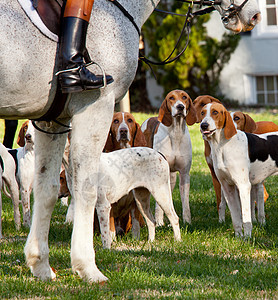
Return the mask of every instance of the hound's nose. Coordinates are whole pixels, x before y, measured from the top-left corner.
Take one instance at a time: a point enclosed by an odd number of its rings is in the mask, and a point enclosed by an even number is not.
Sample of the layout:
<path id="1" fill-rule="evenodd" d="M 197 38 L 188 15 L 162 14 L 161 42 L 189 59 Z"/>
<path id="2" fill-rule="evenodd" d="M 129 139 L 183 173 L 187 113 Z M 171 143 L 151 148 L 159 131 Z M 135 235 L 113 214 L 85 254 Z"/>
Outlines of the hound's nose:
<path id="1" fill-rule="evenodd" d="M 126 128 L 122 128 L 121 130 L 120 128 L 120 132 L 121 140 L 123 138 L 127 138 L 128 130 Z"/>
<path id="2" fill-rule="evenodd" d="M 31 140 L 31 136 L 32 138 L 31 134 L 26 134 L 25 136 L 26 140 Z"/>
<path id="3" fill-rule="evenodd" d="M 207 130 L 209 126 L 210 125 L 206 122 L 203 122 L 203 124 L 202 122 L 200 126 L 202 130 Z"/>
<path id="4" fill-rule="evenodd" d="M 184 105 L 180 104 L 178 104 L 176 108 L 178 109 L 176 110 L 183 111 L 184 109 Z"/>

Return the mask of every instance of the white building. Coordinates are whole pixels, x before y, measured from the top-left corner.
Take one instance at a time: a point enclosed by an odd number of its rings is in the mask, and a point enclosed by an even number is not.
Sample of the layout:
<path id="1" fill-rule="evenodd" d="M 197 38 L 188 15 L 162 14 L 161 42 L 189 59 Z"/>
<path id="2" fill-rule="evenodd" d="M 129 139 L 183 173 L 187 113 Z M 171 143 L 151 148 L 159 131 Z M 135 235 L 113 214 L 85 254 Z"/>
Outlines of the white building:
<path id="1" fill-rule="evenodd" d="M 258 0 L 262 16 L 262 21 L 249 33 L 242 34 L 238 47 L 232 55 L 230 60 L 221 73 L 220 82 L 220 88 L 223 94 L 230 99 L 237 100 L 242 104 L 253 105 L 265 105 L 278 106 L 278 0 Z M 219 16 L 214 14 L 209 22 L 208 29 L 209 34 L 219 38 L 222 33 L 218 31 L 216 36 L 215 35 L 215 29 L 221 29 Z"/>
<path id="2" fill-rule="evenodd" d="M 220 88 L 222 93 L 232 100 L 237 100 L 240 104 L 253 105 L 265 105 L 278 106 L 278 0 L 258 0 L 262 16 L 262 21 L 249 33 L 242 34 L 238 47 L 232 55 L 230 61 L 224 68 L 220 77 Z M 208 33 L 211 36 L 220 39 L 225 30 L 220 20 L 219 13 L 215 12 L 211 14 L 211 18 L 207 25 Z M 161 105 L 163 89 L 155 84 L 154 79 L 147 78 L 147 87 L 150 100 L 153 106 L 157 106 Z"/>

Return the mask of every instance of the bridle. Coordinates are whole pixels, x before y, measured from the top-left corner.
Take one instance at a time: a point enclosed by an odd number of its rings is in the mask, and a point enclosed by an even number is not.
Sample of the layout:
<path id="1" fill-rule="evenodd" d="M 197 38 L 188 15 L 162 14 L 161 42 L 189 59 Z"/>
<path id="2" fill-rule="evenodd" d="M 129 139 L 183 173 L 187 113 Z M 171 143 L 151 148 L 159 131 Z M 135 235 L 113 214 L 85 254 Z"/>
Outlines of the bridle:
<path id="1" fill-rule="evenodd" d="M 245 0 L 239 5 L 234 4 L 234 0 L 230 0 L 231 2 L 227 9 L 221 7 L 222 1 L 223 0 L 176 0 L 178 1 L 191 4 L 188 8 L 186 15 L 182 14 L 179 14 L 167 11 L 156 9 L 154 11 L 167 14 L 176 15 L 181 17 L 185 17 L 184 24 L 179 37 L 172 51 L 168 57 L 162 61 L 159 62 L 153 61 L 145 57 L 143 54 L 139 53 L 139 59 L 149 65 L 150 68 L 152 69 L 150 65 L 165 65 L 171 63 L 176 60 L 184 53 L 187 48 L 189 42 L 189 38 L 191 21 L 195 16 L 202 15 L 212 12 L 217 4 L 224 13 L 221 19 L 224 24 L 228 24 L 229 20 L 237 15 L 242 9 L 249 0 Z M 121 11 L 130 21 L 133 25 L 140 36 L 141 32 L 133 18 L 127 10 L 116 0 L 108 0 L 121 10 Z M 181 39 L 184 34 L 187 36 L 186 42 L 184 47 L 173 59 L 172 57 L 173 53 L 177 48 Z M 192 5 L 199 5 L 199 9 L 203 6 L 209 6 L 206 8 L 202 9 L 192 12 Z"/>
<path id="2" fill-rule="evenodd" d="M 234 0 L 230 0 L 230 5 L 226 9 L 221 7 L 222 1 L 223 0 L 218 1 L 208 0 L 198 0 L 194 1 L 186 0 L 176 0 L 178 1 L 186 3 L 196 4 L 200 6 L 201 7 L 204 5 L 209 6 L 213 6 L 218 5 L 224 14 L 223 15 L 221 19 L 224 24 L 226 25 L 229 21 L 229 20 L 238 14 L 249 0 L 245 0 L 239 5 L 234 4 Z"/>
<path id="3" fill-rule="evenodd" d="M 231 3 L 227 9 L 222 8 L 220 4 L 220 8 L 224 13 L 221 19 L 224 24 L 227 25 L 230 19 L 237 15 L 242 9 L 248 1 L 249 0 L 245 0 L 239 5 L 234 4 L 232 0 Z"/>

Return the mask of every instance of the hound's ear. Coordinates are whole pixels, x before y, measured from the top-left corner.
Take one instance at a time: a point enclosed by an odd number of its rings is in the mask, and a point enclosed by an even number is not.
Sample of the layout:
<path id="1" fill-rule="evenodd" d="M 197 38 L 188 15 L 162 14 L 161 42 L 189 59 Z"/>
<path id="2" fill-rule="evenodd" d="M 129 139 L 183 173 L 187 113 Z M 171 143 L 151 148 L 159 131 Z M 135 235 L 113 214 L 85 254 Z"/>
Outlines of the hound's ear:
<path id="1" fill-rule="evenodd" d="M 115 148 L 114 145 L 112 136 L 111 131 L 110 131 L 108 135 L 106 143 L 104 147 L 103 152 L 110 152 L 114 151 Z"/>
<path id="2" fill-rule="evenodd" d="M 233 137 L 237 132 L 237 131 L 233 122 L 232 118 L 230 114 L 226 109 L 224 113 L 225 117 L 224 134 L 226 139 L 229 139 Z"/>
<path id="3" fill-rule="evenodd" d="M 192 125 L 197 122 L 197 115 L 196 110 L 194 106 L 191 98 L 189 96 L 189 102 L 190 102 L 189 106 L 189 110 L 186 116 L 186 122 L 188 125 Z"/>
<path id="4" fill-rule="evenodd" d="M 19 132 L 18 138 L 17 139 L 17 143 L 20 147 L 24 147 L 25 143 L 24 128 L 24 124 L 23 124 Z"/>
<path id="5" fill-rule="evenodd" d="M 244 114 L 245 118 L 245 126 L 244 131 L 250 133 L 254 132 L 256 130 L 257 126 L 255 122 L 248 114 Z"/>
<path id="6" fill-rule="evenodd" d="M 168 127 L 172 125 L 172 117 L 171 112 L 168 108 L 167 105 L 167 100 L 165 99 L 162 104 L 159 110 L 158 121 L 162 123 L 164 125 Z"/>
<path id="7" fill-rule="evenodd" d="M 133 139 L 133 146 L 136 147 L 147 147 L 147 143 L 144 135 L 139 124 L 137 123 L 135 123 L 136 127 L 136 131 L 135 135 Z"/>
<path id="8" fill-rule="evenodd" d="M 215 102 L 213 103 L 218 103 L 222 104 L 221 101 L 216 98 L 211 96 L 206 96 L 210 99 L 211 103 Z"/>

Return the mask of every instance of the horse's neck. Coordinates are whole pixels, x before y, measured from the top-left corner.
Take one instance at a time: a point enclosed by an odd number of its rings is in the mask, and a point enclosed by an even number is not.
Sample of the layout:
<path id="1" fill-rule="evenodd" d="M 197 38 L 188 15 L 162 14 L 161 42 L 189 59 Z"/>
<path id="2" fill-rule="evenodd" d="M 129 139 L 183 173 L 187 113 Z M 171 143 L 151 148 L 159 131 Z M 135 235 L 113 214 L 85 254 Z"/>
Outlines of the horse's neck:
<path id="1" fill-rule="evenodd" d="M 153 11 L 160 1 L 161 0 L 142 0 L 137 2 L 140 3 L 140 1 L 142 5 L 141 8 L 138 4 L 138 7 L 139 11 L 142 11 L 142 7 L 145 7 L 145 9 L 143 13 L 142 22 L 140 25 L 142 26 L 149 17 Z"/>
<path id="2" fill-rule="evenodd" d="M 156 7 L 160 1 L 161 0 L 118 0 L 120 3 L 134 19 L 137 25 L 138 25 L 140 29 L 142 26 L 149 17 Z"/>

